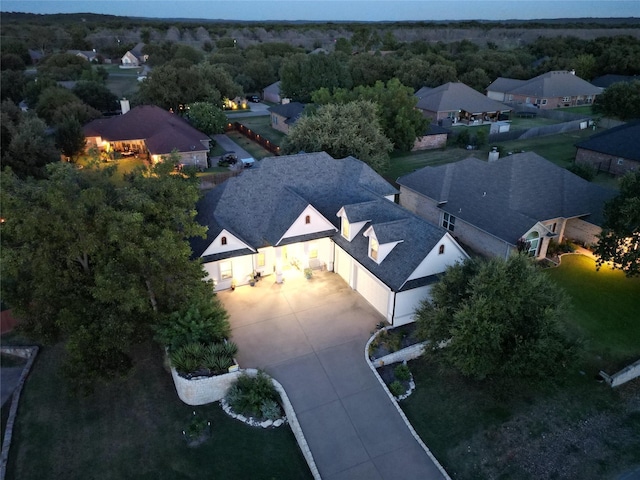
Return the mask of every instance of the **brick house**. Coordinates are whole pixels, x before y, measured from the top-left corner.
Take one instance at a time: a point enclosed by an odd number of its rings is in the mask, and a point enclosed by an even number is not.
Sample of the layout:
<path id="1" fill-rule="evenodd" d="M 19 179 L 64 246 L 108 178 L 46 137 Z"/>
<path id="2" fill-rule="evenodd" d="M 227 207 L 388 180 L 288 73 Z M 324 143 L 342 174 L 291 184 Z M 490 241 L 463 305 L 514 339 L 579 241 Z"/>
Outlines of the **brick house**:
<path id="1" fill-rule="evenodd" d="M 206 168 L 211 139 L 206 135 L 193 127 L 180 117 L 156 106 L 150 105 L 136 106 L 122 115 L 94 120 L 83 127 L 84 132 L 87 142 L 87 149 L 94 145 L 103 151 L 110 152 L 114 151 L 124 155 L 141 155 L 147 157 L 154 163 L 161 161 L 163 157 L 169 155 L 175 150 L 181 157 L 180 164 Z"/>
<path id="2" fill-rule="evenodd" d="M 284 104 L 276 105 L 269 108 L 271 127 L 288 135 L 291 126 L 294 125 L 304 111 L 305 105 L 299 102 L 290 102 Z"/>
<path id="3" fill-rule="evenodd" d="M 529 255 L 544 259 L 551 238 L 558 243 L 567 238 L 590 245 L 596 243 L 602 220 L 602 209 L 605 201 L 616 195 L 616 191 L 593 184 L 531 152 L 526 152 L 505 157 L 493 162 L 487 162 L 471 157 L 461 161 L 435 167 L 427 167 L 399 178 L 397 182 L 400 186 L 400 204 L 428 221 L 443 226 L 458 240 L 481 254 L 505 258 L 515 250 L 520 239 L 527 240 Z"/>
<path id="4" fill-rule="evenodd" d="M 450 82 L 435 88 L 423 87 L 414 94 L 418 99 L 415 107 L 423 112 L 423 116 L 431 118 L 432 122 L 443 126 L 454 125 L 458 123 L 469 125 L 480 125 L 486 122 L 494 122 L 498 120 L 501 114 L 508 114 L 513 108 L 490 99 L 465 84 L 458 82 Z"/>
<path id="5" fill-rule="evenodd" d="M 593 166 L 596 170 L 610 173 L 617 176 L 623 175 L 628 172 L 640 169 L 640 119 L 635 121 L 624 124 L 593 135 L 589 138 L 576 144 L 577 150 L 575 160 L 577 164 Z"/>
<path id="6" fill-rule="evenodd" d="M 436 149 L 446 147 L 448 136 L 451 131 L 436 124 L 431 124 L 426 133 L 416 139 L 412 148 L 412 151 Z"/>
<path id="7" fill-rule="evenodd" d="M 511 102 L 521 104 L 530 104 L 542 109 L 553 109 L 563 107 L 569 107 L 592 104 L 603 89 L 595 86 L 575 75 L 575 71 L 551 71 L 528 80 L 522 80 L 500 77 L 487 87 L 487 97 L 500 102 Z"/>

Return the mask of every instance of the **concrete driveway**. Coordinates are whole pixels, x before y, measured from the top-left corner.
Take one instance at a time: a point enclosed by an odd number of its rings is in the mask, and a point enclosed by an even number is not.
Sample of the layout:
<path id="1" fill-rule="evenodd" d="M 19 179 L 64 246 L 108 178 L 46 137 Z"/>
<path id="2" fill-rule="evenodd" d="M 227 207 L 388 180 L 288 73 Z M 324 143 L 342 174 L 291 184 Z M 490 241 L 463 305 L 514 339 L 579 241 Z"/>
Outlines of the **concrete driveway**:
<path id="1" fill-rule="evenodd" d="M 284 284 L 275 284 L 275 276 L 265 277 L 253 287 L 245 286 L 217 294 L 230 314 L 232 338 L 239 346 L 238 360 L 242 368 L 263 368 L 284 386 L 291 401 L 322 478 L 326 480 L 427 479 L 445 478 L 436 465 L 414 438 L 387 394 L 371 371 L 364 356 L 365 345 L 375 327 L 384 318 L 333 272 L 316 272 L 310 281 L 294 270 L 289 272 Z"/>

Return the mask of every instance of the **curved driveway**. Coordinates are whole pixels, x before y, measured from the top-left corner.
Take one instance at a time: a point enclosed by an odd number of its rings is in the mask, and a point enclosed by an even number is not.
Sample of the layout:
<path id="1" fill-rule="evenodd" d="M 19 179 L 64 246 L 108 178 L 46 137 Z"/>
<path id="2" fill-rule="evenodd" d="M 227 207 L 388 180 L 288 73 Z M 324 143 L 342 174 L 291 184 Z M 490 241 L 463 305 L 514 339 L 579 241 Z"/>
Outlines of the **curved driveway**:
<path id="1" fill-rule="evenodd" d="M 253 287 L 245 286 L 217 294 L 230 314 L 233 340 L 239 345 L 238 360 L 241 366 L 264 369 L 284 386 L 291 401 L 321 476 L 326 480 L 365 480 L 441 479 L 446 477 L 413 436 L 394 405 L 370 368 L 364 356 L 366 342 L 382 317 L 334 272 L 316 272 L 311 280 L 306 280 L 295 270 L 291 270 L 283 284 L 275 284 L 275 276 L 265 277 Z"/>

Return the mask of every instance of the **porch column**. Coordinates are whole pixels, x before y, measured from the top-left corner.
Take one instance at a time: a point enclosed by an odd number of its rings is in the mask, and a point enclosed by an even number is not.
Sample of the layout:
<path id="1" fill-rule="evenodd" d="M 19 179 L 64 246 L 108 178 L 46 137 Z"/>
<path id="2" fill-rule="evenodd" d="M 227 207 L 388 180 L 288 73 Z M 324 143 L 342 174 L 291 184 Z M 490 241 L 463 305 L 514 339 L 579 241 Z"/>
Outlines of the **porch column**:
<path id="1" fill-rule="evenodd" d="M 329 256 L 327 268 L 327 270 L 332 272 L 334 271 L 335 253 L 335 244 L 332 239 L 328 242 L 330 243 Z"/>
<path id="2" fill-rule="evenodd" d="M 282 267 L 283 269 L 282 251 L 282 247 L 278 245 L 275 249 L 275 267 L 276 279 L 276 283 L 281 284 L 283 281 L 283 274 Z"/>

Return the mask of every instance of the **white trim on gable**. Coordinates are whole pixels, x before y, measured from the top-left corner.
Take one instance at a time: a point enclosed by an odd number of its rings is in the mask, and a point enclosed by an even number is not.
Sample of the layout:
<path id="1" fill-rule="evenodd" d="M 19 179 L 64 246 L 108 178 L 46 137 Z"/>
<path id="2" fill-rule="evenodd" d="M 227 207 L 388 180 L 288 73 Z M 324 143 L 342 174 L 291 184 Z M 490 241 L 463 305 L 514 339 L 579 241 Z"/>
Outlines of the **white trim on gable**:
<path id="1" fill-rule="evenodd" d="M 397 244 L 401 243 L 405 240 L 400 240 L 381 244 L 378 240 L 375 234 L 375 225 L 372 225 L 363 232 L 363 236 L 369 238 L 368 252 L 369 258 L 375 261 L 378 265 L 384 260 Z M 377 251 L 376 258 L 372 257 L 372 238 L 377 244 Z"/>
<path id="2" fill-rule="evenodd" d="M 372 220 L 368 220 L 357 222 L 351 223 L 348 218 L 345 211 L 344 207 L 341 207 L 339 211 L 335 215 L 341 218 L 341 223 L 345 218 L 349 224 L 349 236 L 345 237 L 348 241 L 352 241 L 358 234 L 367 223 Z"/>
<path id="3" fill-rule="evenodd" d="M 276 246 L 280 244 L 286 238 L 301 236 L 330 230 L 337 231 L 336 227 L 330 222 L 317 210 L 310 204 L 309 204 L 290 226 L 276 244 Z M 308 219 L 310 223 L 306 223 Z"/>
<path id="4" fill-rule="evenodd" d="M 418 266 L 407 279 L 407 281 L 432 275 L 444 272 L 447 267 L 456 263 L 463 261 L 470 257 L 462 248 L 449 233 L 445 233 L 441 239 L 425 257 Z M 440 246 L 444 246 L 444 252 L 440 253 Z"/>
<path id="5" fill-rule="evenodd" d="M 255 252 L 255 249 L 250 246 L 236 236 L 232 234 L 227 230 L 223 229 L 202 254 L 201 257 L 238 250 L 247 249 Z"/>

